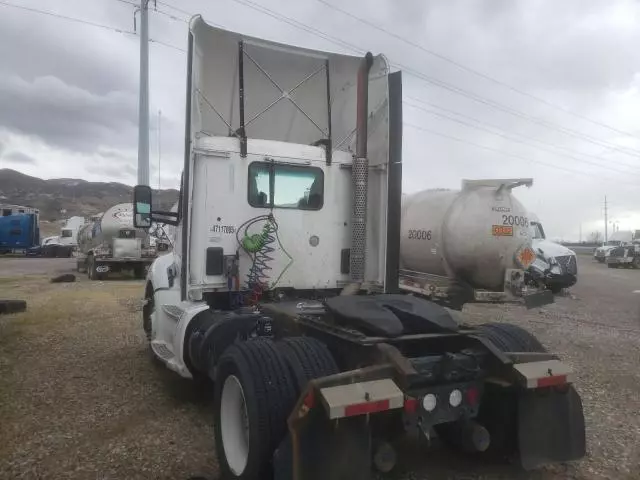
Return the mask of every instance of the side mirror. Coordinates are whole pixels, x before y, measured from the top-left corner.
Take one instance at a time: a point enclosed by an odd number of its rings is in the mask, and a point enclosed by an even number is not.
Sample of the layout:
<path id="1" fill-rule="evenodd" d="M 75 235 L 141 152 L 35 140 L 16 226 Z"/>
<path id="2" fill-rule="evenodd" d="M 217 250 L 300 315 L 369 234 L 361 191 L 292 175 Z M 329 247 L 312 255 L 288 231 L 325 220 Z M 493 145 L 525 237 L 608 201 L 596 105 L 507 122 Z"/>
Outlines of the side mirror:
<path id="1" fill-rule="evenodd" d="M 145 185 L 138 185 L 134 187 L 133 195 L 134 217 L 134 226 L 137 228 L 149 229 L 152 224 L 151 206 L 152 204 L 152 191 L 150 187 Z"/>

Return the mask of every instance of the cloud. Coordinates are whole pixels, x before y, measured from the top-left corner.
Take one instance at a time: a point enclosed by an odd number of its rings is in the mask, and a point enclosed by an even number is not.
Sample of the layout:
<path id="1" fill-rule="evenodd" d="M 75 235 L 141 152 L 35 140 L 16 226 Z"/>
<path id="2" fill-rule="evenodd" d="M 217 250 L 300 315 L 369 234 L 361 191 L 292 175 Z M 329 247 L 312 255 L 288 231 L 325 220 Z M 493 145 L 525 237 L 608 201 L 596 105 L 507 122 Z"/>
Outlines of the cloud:
<path id="1" fill-rule="evenodd" d="M 36 159 L 24 153 L 20 152 L 10 152 L 2 157 L 3 159 L 15 164 L 30 165 L 35 165 L 38 163 Z M 0 148 L 0 154 L 2 153 Z"/>
<path id="2" fill-rule="evenodd" d="M 123 92 L 111 92 L 101 95 L 70 85 L 56 77 L 48 76 L 39 77 L 29 82 L 16 75 L 0 76 L 0 124 L 12 131 L 36 136 L 50 144 L 70 149 L 90 151 L 100 144 L 120 144 L 134 141 L 137 121 L 136 103 L 134 94 Z"/>

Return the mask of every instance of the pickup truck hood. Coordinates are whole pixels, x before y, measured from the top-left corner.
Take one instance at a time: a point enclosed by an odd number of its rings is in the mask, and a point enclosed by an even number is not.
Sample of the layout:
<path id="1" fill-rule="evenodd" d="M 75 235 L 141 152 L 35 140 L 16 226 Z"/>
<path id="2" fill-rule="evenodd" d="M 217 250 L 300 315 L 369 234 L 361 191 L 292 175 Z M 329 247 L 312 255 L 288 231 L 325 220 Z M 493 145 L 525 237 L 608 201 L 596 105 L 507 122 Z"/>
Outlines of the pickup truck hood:
<path id="1" fill-rule="evenodd" d="M 575 256 L 575 252 L 564 246 L 546 239 L 533 239 L 533 247 L 537 254 L 540 254 L 540 251 L 542 251 L 542 256 L 546 259 L 552 257 Z"/>

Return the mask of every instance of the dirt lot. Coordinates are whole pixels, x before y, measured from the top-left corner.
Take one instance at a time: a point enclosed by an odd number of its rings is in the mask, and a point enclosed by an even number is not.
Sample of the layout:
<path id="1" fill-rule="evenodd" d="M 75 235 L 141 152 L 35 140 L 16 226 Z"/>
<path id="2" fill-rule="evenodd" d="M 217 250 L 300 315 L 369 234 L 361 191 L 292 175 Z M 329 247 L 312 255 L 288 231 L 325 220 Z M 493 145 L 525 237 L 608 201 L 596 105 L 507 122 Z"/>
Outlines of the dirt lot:
<path id="1" fill-rule="evenodd" d="M 0 317 L 0 479 L 185 479 L 194 474 L 216 478 L 210 398 L 151 362 L 141 328 L 139 305 L 142 283 L 125 279 L 90 283 L 83 274 L 73 284 L 52 284 L 47 281 L 53 273 L 73 270 L 73 259 L 0 259 L 0 297 L 28 299 L 28 312 Z M 401 454 L 405 467 L 391 477 L 395 479 L 636 479 L 640 470 L 640 372 L 640 293 L 640 271 L 610 270 L 587 257 L 580 257 L 580 279 L 571 296 L 558 299 L 555 305 L 526 313 L 519 307 L 474 306 L 465 313 L 471 322 L 495 320 L 510 321 L 530 328 L 549 348 L 561 354 L 577 371 L 577 386 L 582 396 L 587 419 L 589 455 L 585 460 L 574 465 L 554 467 L 526 475 L 511 468 L 476 464 L 436 446 L 426 450 L 424 445 L 409 444 Z"/>

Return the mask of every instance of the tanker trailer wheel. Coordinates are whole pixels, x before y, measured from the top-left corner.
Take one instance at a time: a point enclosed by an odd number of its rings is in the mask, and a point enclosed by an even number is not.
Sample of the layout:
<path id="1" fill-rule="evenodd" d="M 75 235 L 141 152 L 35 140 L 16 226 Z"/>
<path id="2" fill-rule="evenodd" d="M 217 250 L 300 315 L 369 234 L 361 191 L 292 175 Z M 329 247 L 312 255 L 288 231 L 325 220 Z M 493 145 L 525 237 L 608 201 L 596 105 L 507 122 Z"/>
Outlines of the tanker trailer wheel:
<path id="1" fill-rule="evenodd" d="M 258 338 L 233 345 L 221 356 L 217 365 L 214 400 L 215 410 L 214 428 L 216 449 L 222 478 L 256 480 L 270 477 L 272 468 L 271 462 L 274 451 L 287 433 L 287 419 L 292 410 L 297 399 L 295 393 L 295 384 L 283 355 L 272 340 Z"/>
<path id="2" fill-rule="evenodd" d="M 97 271 L 97 266 L 93 255 L 89 255 L 87 259 L 87 268 L 88 278 L 91 280 L 104 280 L 104 274 Z"/>

